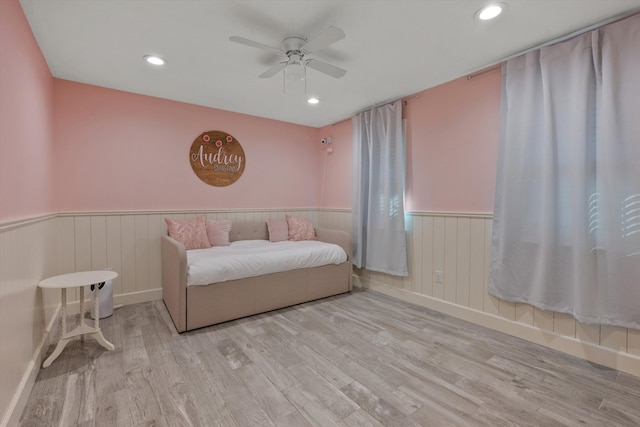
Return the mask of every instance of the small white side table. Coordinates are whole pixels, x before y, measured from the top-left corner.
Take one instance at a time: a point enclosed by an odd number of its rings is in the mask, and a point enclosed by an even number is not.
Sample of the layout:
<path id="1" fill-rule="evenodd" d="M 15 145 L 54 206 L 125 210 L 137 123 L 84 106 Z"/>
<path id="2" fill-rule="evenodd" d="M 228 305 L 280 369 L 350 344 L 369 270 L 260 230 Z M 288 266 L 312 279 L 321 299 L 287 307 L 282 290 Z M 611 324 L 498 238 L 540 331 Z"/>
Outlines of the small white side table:
<path id="1" fill-rule="evenodd" d="M 44 288 L 52 288 L 61 289 L 61 337 L 54 351 L 43 363 L 43 368 L 48 367 L 61 353 L 69 341 L 76 336 L 80 336 L 83 341 L 86 334 L 94 337 L 98 343 L 108 350 L 114 350 L 114 345 L 105 339 L 99 327 L 99 284 L 106 281 L 115 279 L 118 275 L 115 271 L 90 271 L 70 273 L 57 276 L 46 279 L 39 283 L 39 287 Z M 66 303 L 66 288 L 80 287 L 80 325 L 72 331 L 66 332 L 66 318 L 67 314 Z M 85 324 L 84 291 L 85 286 L 95 284 L 95 297 L 93 307 L 94 326 L 91 327 Z"/>

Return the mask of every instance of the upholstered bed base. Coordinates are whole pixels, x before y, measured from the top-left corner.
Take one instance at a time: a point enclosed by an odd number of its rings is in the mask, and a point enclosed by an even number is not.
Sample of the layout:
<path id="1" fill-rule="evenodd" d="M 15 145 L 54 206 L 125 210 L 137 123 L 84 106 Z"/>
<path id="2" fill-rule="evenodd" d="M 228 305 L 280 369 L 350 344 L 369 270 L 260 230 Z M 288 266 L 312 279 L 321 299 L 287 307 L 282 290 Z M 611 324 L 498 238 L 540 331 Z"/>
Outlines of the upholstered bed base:
<path id="1" fill-rule="evenodd" d="M 178 332 L 182 332 L 268 311 L 351 291 L 352 287 L 351 280 L 351 243 L 348 234 L 339 230 L 316 229 L 318 240 L 339 245 L 347 252 L 347 261 L 340 264 L 294 270 L 202 286 L 186 286 L 187 270 L 186 250 L 182 244 L 167 236 L 162 236 L 162 274 L 163 298 Z M 233 223 L 230 235 L 230 241 L 245 240 L 268 239 L 266 222 Z"/>

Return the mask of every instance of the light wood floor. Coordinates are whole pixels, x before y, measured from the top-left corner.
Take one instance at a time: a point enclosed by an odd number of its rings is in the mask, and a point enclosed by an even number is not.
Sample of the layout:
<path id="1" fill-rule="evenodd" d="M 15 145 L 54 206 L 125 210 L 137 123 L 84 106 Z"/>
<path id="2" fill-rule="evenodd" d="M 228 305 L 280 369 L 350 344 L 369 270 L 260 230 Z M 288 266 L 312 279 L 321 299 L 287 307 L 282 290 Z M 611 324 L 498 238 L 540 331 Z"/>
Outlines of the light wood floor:
<path id="1" fill-rule="evenodd" d="M 122 307 L 110 318 L 101 321 L 105 336 L 117 346 L 109 353 L 91 339 L 73 341 L 51 366 L 40 371 L 21 420 L 21 426 L 333 426 L 554 426 L 559 425 L 640 426 L 640 379 L 416 306 L 368 291 L 356 291 L 348 294 L 178 335 L 161 301 Z"/>

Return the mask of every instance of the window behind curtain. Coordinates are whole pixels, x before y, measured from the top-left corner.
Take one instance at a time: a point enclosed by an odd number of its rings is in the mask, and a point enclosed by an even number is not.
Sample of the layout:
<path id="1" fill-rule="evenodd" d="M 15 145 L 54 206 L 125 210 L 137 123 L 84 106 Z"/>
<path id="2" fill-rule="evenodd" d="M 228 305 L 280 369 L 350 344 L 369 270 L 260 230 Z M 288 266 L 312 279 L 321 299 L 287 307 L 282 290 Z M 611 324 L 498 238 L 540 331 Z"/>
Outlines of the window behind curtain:
<path id="1" fill-rule="evenodd" d="M 501 299 L 532 304 L 538 308 L 573 314 L 579 321 L 640 328 L 640 180 L 640 43 L 640 14 L 619 22 L 508 61 L 503 67 L 503 82 L 500 141 L 494 218 L 490 292 Z"/>
<path id="2" fill-rule="evenodd" d="M 352 213 L 352 231 L 354 266 L 398 276 L 407 276 L 406 241 L 404 226 L 404 178 L 405 156 L 402 116 L 402 101 L 397 102 L 372 109 L 359 114 L 353 118 L 354 175 L 354 195 Z"/>

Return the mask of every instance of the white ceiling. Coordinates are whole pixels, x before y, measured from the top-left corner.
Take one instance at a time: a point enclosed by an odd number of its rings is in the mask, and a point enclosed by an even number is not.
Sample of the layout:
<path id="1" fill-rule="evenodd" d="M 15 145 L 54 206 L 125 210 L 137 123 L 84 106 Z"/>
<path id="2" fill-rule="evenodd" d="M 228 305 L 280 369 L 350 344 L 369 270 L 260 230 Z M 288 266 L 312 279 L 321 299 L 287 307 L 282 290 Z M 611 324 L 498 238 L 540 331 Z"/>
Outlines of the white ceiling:
<path id="1" fill-rule="evenodd" d="M 640 0 L 501 0 L 508 5 L 506 12 L 494 21 L 482 23 L 475 20 L 473 15 L 487 0 L 147 0 L 20 0 L 25 13 L 53 76 L 58 78 L 316 127 L 338 122 L 369 106 L 418 92 L 477 70 L 525 49 L 621 14 L 640 8 Z M 323 102 L 314 106 L 306 104 L 303 87 L 288 84 L 284 94 L 282 73 L 271 79 L 261 79 L 257 77 L 280 59 L 264 51 L 230 42 L 228 37 L 236 35 L 277 47 L 286 35 L 300 34 L 311 38 L 329 26 L 338 26 L 346 32 L 346 38 L 312 56 L 348 70 L 342 79 L 334 79 L 314 70 L 307 71 L 307 94 L 318 96 Z M 142 62 L 144 54 L 157 54 L 169 60 L 166 67 L 160 70 Z"/>

